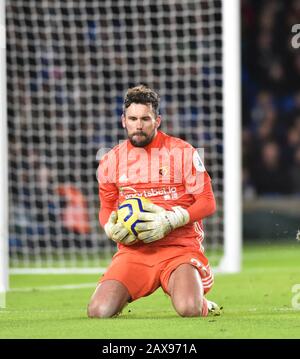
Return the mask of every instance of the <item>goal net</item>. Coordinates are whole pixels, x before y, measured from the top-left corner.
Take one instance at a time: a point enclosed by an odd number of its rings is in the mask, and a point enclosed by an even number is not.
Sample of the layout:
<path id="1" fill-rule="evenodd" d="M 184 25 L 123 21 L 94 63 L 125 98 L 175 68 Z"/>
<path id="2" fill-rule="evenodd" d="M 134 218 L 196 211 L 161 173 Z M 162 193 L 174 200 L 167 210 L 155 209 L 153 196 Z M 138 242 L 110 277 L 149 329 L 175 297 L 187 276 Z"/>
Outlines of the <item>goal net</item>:
<path id="1" fill-rule="evenodd" d="M 222 96 L 222 0 L 162 0 L 73 1 L 51 0 L 6 0 L 7 63 L 7 92 L 9 155 L 9 240 L 10 266 L 16 268 L 99 267 L 115 250 L 114 244 L 106 238 L 98 223 L 99 202 L 96 175 L 97 164 L 96 155 L 99 148 L 111 148 L 126 136 L 120 122 L 123 96 L 128 88 L 144 82 L 155 89 L 161 96 L 162 130 L 187 141 L 197 148 L 204 148 L 206 167 L 211 176 L 218 207 L 217 213 L 205 221 L 205 247 L 212 261 L 221 255 L 224 241 L 223 197 L 223 119 Z"/>

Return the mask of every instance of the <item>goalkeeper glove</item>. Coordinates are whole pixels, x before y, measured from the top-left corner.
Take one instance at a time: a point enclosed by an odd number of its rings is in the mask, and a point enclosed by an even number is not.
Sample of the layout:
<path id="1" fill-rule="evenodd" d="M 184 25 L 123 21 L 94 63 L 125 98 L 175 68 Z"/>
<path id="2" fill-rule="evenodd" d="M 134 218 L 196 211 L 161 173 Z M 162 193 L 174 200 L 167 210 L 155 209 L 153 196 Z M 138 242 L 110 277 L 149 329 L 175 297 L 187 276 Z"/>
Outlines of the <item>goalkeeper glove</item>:
<path id="1" fill-rule="evenodd" d="M 180 206 L 172 207 L 173 211 L 168 211 L 163 208 L 152 203 L 145 203 L 144 206 L 144 210 L 148 212 L 143 212 L 139 213 L 138 218 L 139 220 L 144 221 L 137 224 L 136 227 L 137 232 L 139 232 L 138 239 L 142 240 L 145 243 L 149 243 L 161 239 L 173 230 L 182 226 L 183 226 L 189 222 L 190 218 L 188 211 Z"/>
<path id="2" fill-rule="evenodd" d="M 110 239 L 118 243 L 121 243 L 125 245 L 131 245 L 137 242 L 137 238 L 133 235 L 129 233 L 129 232 L 124 226 L 122 223 L 117 223 L 117 212 L 113 211 L 104 227 L 105 232 L 109 239 Z"/>

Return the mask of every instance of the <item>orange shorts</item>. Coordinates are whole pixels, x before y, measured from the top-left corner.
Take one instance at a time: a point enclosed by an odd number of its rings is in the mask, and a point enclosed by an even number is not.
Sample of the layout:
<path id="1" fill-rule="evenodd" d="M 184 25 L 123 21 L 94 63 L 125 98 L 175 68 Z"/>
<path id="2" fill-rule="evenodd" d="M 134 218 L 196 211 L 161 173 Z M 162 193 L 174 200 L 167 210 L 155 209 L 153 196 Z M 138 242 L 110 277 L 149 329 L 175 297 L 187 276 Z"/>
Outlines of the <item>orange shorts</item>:
<path id="1" fill-rule="evenodd" d="M 168 284 L 171 273 L 180 265 L 188 263 L 197 268 L 202 279 L 204 293 L 207 293 L 213 285 L 213 275 L 207 260 L 205 256 L 199 251 L 185 247 L 167 246 L 169 247 L 158 247 L 146 246 L 137 250 L 132 249 L 120 250 L 114 255 L 111 263 L 106 272 L 102 277 L 99 282 L 107 280 L 116 280 L 122 283 L 128 290 L 132 301 L 142 297 L 148 296 L 160 287 L 168 294 Z"/>

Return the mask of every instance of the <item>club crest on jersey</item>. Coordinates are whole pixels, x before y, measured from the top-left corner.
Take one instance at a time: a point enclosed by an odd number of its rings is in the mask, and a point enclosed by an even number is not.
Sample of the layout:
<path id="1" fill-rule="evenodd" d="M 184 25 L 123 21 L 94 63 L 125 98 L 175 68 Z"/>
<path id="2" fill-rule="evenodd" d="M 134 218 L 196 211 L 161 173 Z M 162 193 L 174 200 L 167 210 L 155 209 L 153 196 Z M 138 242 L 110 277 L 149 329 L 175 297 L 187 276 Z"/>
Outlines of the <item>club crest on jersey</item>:
<path id="1" fill-rule="evenodd" d="M 159 175 L 162 176 L 166 176 L 168 173 L 168 167 L 166 166 L 162 166 L 164 167 L 159 168 Z"/>

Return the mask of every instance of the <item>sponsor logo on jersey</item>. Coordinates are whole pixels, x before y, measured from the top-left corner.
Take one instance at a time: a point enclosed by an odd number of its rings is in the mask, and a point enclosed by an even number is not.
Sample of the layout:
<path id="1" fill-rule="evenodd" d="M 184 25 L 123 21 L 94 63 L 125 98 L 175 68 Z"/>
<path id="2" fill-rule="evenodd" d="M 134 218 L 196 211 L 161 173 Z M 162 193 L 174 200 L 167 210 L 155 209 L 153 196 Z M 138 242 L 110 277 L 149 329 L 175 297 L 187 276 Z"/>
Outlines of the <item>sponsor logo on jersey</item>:
<path id="1" fill-rule="evenodd" d="M 135 189 L 132 187 L 127 186 L 123 187 L 120 187 L 120 193 L 127 199 L 129 199 L 136 196 L 148 198 L 158 196 L 163 196 L 165 200 L 177 199 L 178 197 L 177 188 L 175 187 L 167 186 L 169 187 L 157 188 L 152 188 L 145 190 L 139 192 Z M 130 192 L 132 193 L 127 193 Z"/>

